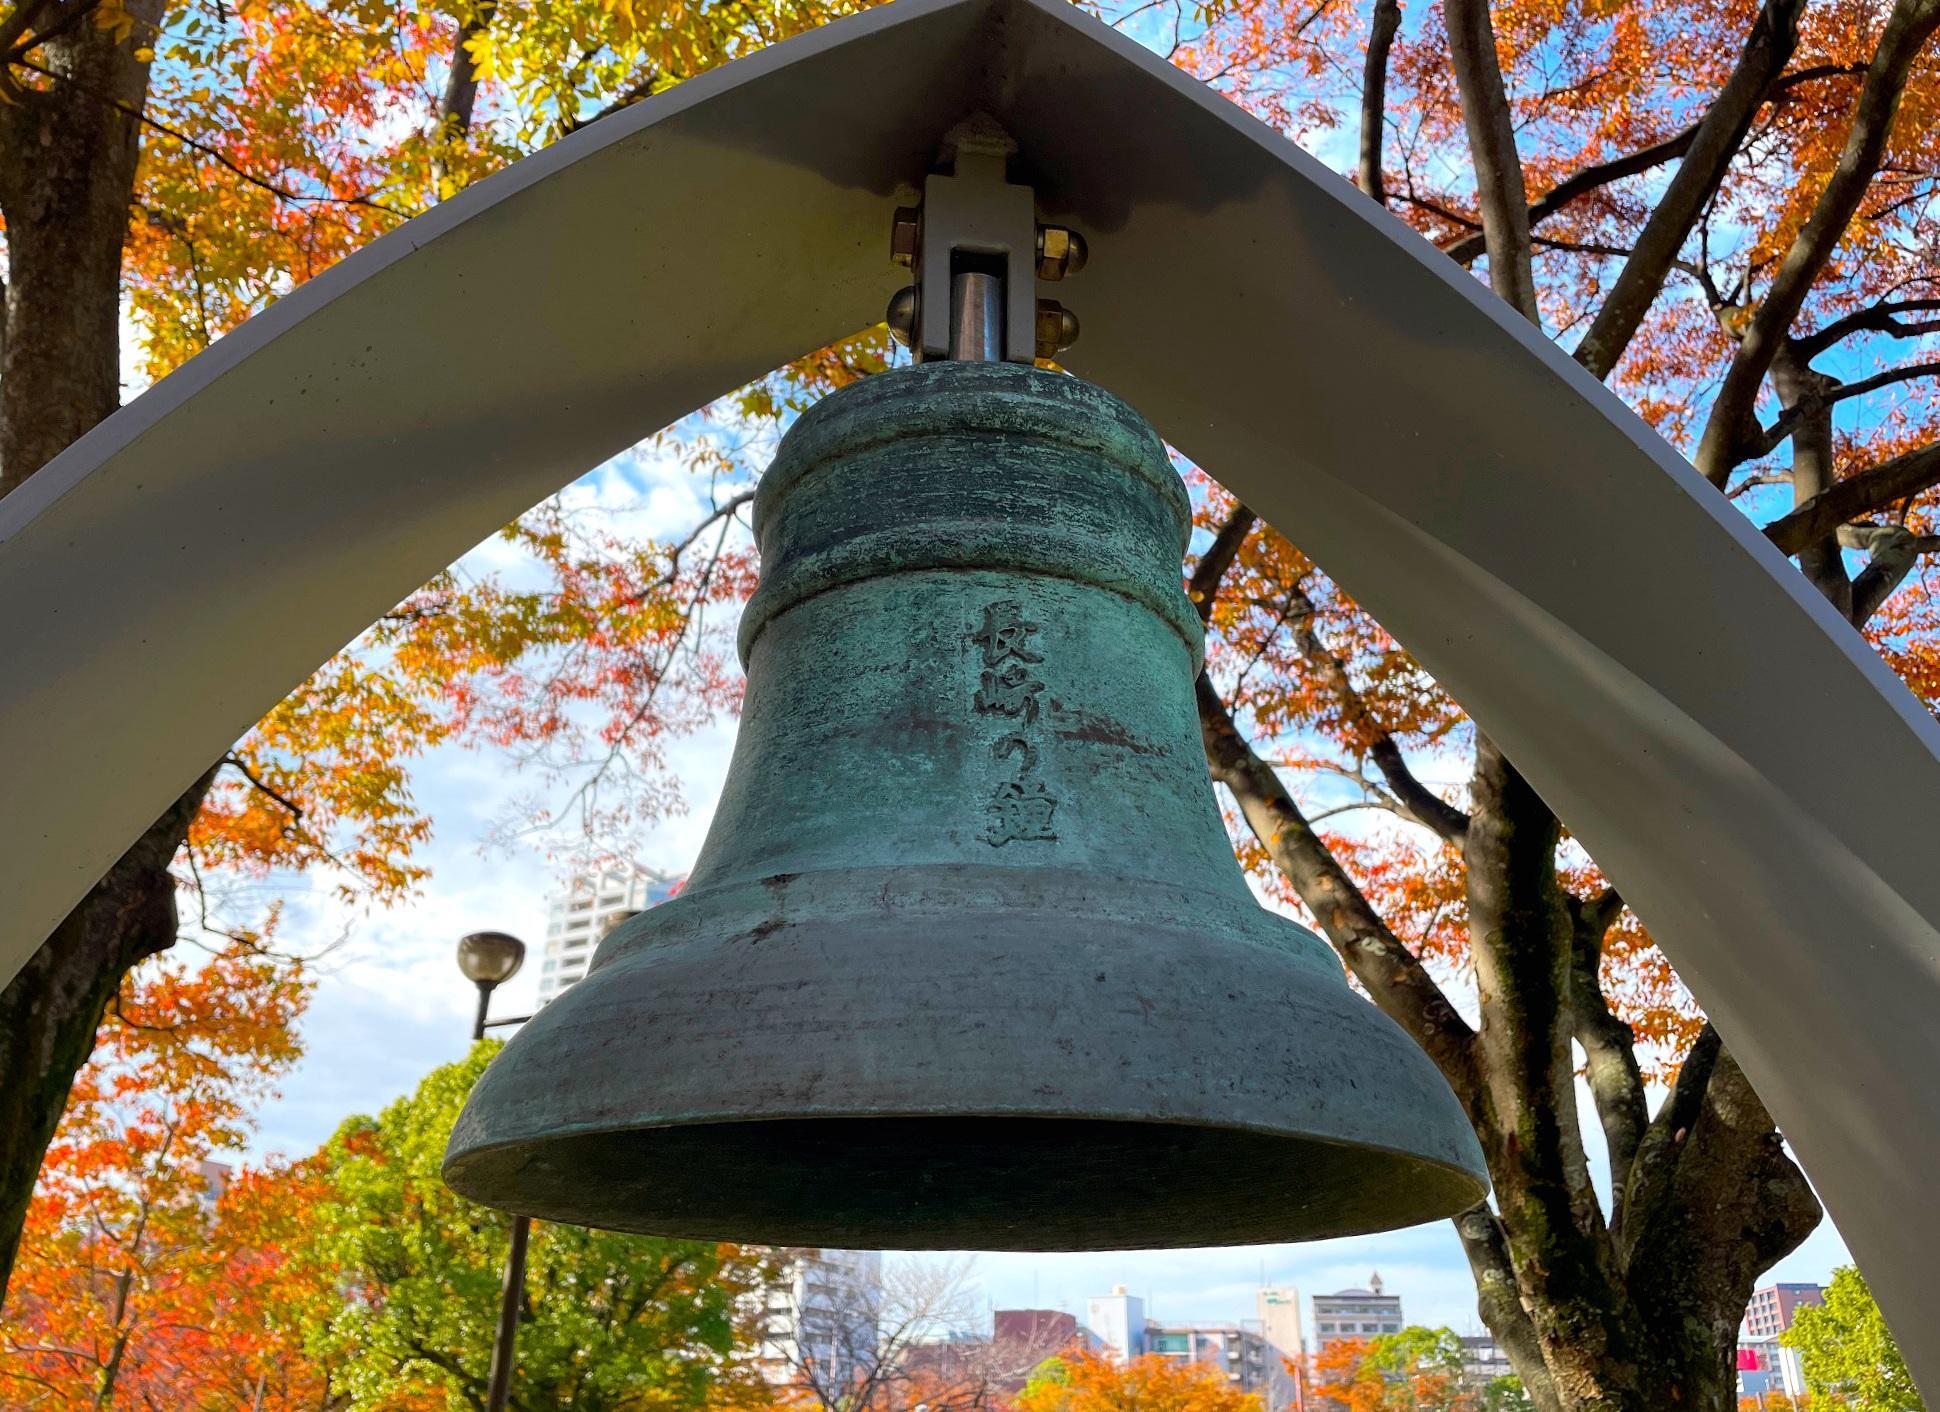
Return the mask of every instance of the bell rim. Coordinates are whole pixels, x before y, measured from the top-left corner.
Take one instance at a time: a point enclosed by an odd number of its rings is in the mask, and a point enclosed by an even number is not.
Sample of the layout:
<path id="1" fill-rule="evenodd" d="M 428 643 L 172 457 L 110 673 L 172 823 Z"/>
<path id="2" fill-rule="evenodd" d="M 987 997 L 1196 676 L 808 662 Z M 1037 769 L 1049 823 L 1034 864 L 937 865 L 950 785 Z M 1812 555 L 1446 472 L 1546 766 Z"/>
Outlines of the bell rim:
<path id="1" fill-rule="evenodd" d="M 1367 1207 L 1381 1214 L 1319 1224 L 1283 1219 L 1234 1224 L 1227 1232 L 1173 1220 L 1158 1222 L 1164 1233 L 1126 1240 L 978 1240 L 990 1232 L 953 1227 L 949 1237 L 887 1244 L 861 1238 L 857 1229 L 814 1223 L 753 1227 L 732 1215 L 694 1225 L 677 1218 L 647 1218 L 634 1222 L 587 1221 L 585 1206 L 567 1198 L 538 1202 L 508 1197 L 498 1186 L 517 1182 L 541 1155 L 558 1155 L 582 1166 L 588 1140 L 622 1139 L 633 1145 L 681 1133 L 770 1135 L 787 1127 L 842 1124 L 901 1125 L 938 1120 L 934 1114 L 833 1111 L 748 1117 L 706 1116 L 650 1125 L 585 1124 L 448 1153 L 441 1174 L 457 1193 L 494 1209 L 541 1219 L 675 1239 L 722 1240 L 761 1245 L 920 1250 L 968 1249 L 1010 1251 L 1170 1249 L 1292 1242 L 1379 1233 L 1457 1216 L 1487 1198 L 1493 1188 L 1484 1164 L 1472 1168 L 1419 1151 L 1384 1143 L 1200 1118 L 1042 1110 L 1026 1112 L 953 1113 L 946 1121 L 974 1125 L 1070 1125 L 1090 1133 L 1110 1129 L 1209 1134 L 1220 1139 L 1255 1139 L 1293 1155 L 1337 1154 L 1364 1168 L 1371 1159 L 1385 1166 L 1373 1181 L 1364 1172 L 1354 1185 L 1355 1194 L 1380 1193 Z M 1398 1194 L 1426 1187 L 1434 1194 L 1414 1203 L 1400 1203 Z M 1272 1199 L 1250 1203 L 1256 1209 L 1285 1212 L 1293 1208 Z M 1232 1201 L 1233 1185 L 1222 1179 L 1218 1194 Z M 1040 1217 L 1034 1212 L 1024 1220 L 1032 1229 Z M 776 1168 L 794 1170 L 785 1159 Z"/>
<path id="2" fill-rule="evenodd" d="M 1205 908 L 1205 895 L 1167 887 L 1070 894 L 1060 870 L 943 867 L 812 873 L 699 891 L 647 912 L 609 939 L 591 973 L 539 1014 L 482 1076 L 451 1136 L 445 1167 L 454 1188 L 494 1206 L 641 1231 L 655 1189 L 638 1187 L 636 1207 L 611 1205 L 576 1178 L 565 1201 L 549 1190 L 582 1166 L 624 1185 L 669 1142 L 734 1147 L 750 1135 L 834 1134 L 843 1123 L 951 1121 L 950 1138 L 1007 1123 L 1023 1136 L 1077 1123 L 1108 1146 L 1130 1132 L 1134 1159 L 1166 1136 L 1219 1153 L 1205 1161 L 1262 1161 L 1297 1185 L 1318 1153 L 1379 1158 L 1391 1178 L 1388 1207 L 1332 1231 L 1385 1229 L 1466 1209 L 1488 1191 L 1484 1156 L 1458 1101 L 1432 1060 L 1377 1008 L 1353 994 L 1331 952 L 1307 930 L 1250 902 Z M 815 1188 L 824 1145 L 805 1138 L 794 1163 L 776 1163 L 764 1181 Z M 993 1168 L 1017 1174 L 1020 1158 L 979 1137 Z M 1407 1199 L 1426 1174 L 1447 1200 L 1423 1207 Z M 1052 1155 L 1078 1168 L 1101 1160 L 1086 1144 Z M 727 1163 L 716 1180 L 745 1193 L 748 1174 Z M 860 1244 L 891 1245 L 908 1232 L 886 1217 L 889 1232 Z M 1253 1226 L 1232 1241 L 1292 1237 Z M 883 987 L 884 975 L 912 976 L 914 988 Z M 772 1155 L 757 1143 L 746 1163 L 763 1165 Z M 931 1248 L 974 1248 L 961 1236 Z M 1372 1082 L 1389 1097 L 1361 1102 Z M 1216 1228 L 1192 1239 L 1217 1244 Z"/>

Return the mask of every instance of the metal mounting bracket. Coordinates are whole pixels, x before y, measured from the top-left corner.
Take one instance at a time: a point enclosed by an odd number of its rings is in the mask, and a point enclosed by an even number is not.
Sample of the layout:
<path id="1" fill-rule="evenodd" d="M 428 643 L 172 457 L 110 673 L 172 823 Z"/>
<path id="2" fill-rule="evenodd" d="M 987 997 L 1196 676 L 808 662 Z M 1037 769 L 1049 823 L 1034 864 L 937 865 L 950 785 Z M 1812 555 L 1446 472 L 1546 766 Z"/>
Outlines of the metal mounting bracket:
<path id="1" fill-rule="evenodd" d="M 1037 225 L 1032 188 L 1009 183 L 1007 167 L 1017 146 L 994 120 L 979 112 L 952 128 L 939 147 L 939 170 L 926 176 L 922 206 L 896 210 L 892 233 L 892 259 L 913 270 L 917 282 L 893 297 L 886 317 L 894 337 L 910 347 L 917 362 L 945 359 L 1022 362 L 1053 357 L 1076 341 L 1077 318 L 1055 301 L 1035 299 L 1036 281 L 1058 281 L 1084 267 L 1087 253 L 1084 238 L 1063 227 Z"/>

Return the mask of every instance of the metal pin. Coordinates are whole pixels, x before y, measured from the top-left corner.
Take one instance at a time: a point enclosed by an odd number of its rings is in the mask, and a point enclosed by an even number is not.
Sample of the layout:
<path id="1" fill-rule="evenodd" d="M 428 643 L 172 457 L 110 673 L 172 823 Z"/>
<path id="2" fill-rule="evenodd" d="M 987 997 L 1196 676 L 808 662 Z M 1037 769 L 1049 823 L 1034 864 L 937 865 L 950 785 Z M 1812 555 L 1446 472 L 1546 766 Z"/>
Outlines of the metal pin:
<path id="1" fill-rule="evenodd" d="M 1002 361 L 1005 355 L 1004 282 L 1000 276 L 988 272 L 960 271 L 953 275 L 949 357 L 954 360 L 973 361 Z"/>

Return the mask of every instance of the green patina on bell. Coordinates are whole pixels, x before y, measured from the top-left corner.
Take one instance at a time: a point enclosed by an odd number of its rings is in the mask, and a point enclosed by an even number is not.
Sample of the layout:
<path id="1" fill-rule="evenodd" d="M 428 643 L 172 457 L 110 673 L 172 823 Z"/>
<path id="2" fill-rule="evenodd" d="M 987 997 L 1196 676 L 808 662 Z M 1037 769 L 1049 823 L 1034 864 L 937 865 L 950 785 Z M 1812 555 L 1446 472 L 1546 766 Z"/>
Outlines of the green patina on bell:
<path id="1" fill-rule="evenodd" d="M 1458 1212 L 1487 1193 L 1481 1154 L 1452 1094 L 1427 1057 L 1348 985 L 1320 939 L 1256 905 L 1232 856 L 1207 777 L 1192 693 L 1203 634 L 1180 585 L 1190 503 L 1153 430 L 1119 400 L 1078 380 L 1016 364 L 942 361 L 872 377 L 823 400 L 791 429 L 759 490 L 754 518 L 765 572 L 740 628 L 747 683 L 744 718 L 720 805 L 686 891 L 607 937 L 587 977 L 527 1024 L 480 1081 L 452 1136 L 445 1175 L 467 1197 L 551 1220 L 661 1234 L 801 1246 L 1026 1249 L 1121 1248 L 1284 1241 L 1383 1229 Z"/>

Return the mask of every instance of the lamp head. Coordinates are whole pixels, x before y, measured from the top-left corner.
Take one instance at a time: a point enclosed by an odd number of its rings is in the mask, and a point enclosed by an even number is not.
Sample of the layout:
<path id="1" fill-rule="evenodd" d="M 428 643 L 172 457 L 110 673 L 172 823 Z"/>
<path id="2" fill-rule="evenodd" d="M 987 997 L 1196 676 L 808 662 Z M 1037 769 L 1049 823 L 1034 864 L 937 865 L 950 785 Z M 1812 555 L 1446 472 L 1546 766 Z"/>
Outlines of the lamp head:
<path id="1" fill-rule="evenodd" d="M 459 968 L 466 977 L 481 986 L 492 988 L 511 978 L 521 967 L 527 949 L 521 940 L 508 934 L 494 931 L 484 931 L 467 935 L 458 943 L 457 956 Z"/>

